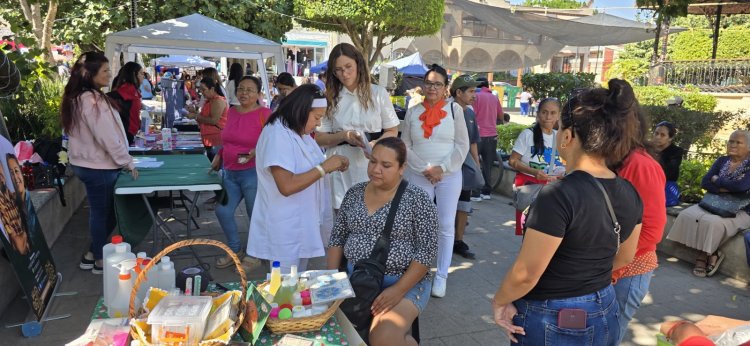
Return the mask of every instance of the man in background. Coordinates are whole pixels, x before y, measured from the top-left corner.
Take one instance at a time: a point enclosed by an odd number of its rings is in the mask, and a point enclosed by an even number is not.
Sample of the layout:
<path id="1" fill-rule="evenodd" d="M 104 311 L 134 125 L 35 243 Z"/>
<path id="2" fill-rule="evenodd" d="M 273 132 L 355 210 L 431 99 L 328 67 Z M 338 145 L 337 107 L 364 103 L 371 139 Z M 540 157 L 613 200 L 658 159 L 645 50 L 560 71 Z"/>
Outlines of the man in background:
<path id="1" fill-rule="evenodd" d="M 476 99 L 473 105 L 480 136 L 478 147 L 482 173 L 485 181 L 485 186 L 479 191 L 479 195 L 471 198 L 472 201 L 478 201 L 491 199 L 492 188 L 491 183 L 491 172 L 493 163 L 495 159 L 501 160 L 496 153 L 497 141 L 497 124 L 504 124 L 504 116 L 503 109 L 497 96 L 493 95 L 489 87 L 489 81 L 485 78 L 477 78 L 479 90 L 476 94 Z M 500 175 L 504 171 L 500 168 Z"/>

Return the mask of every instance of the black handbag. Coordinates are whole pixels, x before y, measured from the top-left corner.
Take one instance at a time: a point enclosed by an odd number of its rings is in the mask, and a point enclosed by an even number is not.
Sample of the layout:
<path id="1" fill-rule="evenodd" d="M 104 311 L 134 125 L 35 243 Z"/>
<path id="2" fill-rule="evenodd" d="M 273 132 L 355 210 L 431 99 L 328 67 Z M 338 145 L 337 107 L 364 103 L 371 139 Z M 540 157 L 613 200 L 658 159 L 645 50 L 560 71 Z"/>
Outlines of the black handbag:
<path id="1" fill-rule="evenodd" d="M 369 258 L 361 260 L 354 265 L 349 279 L 356 297 L 346 299 L 339 307 L 347 317 L 355 329 L 365 342 L 369 343 L 368 339 L 369 331 L 373 319 L 371 308 L 374 300 L 381 294 L 386 267 L 386 262 L 390 247 L 390 235 L 401 198 L 408 184 L 405 180 L 402 180 L 391 204 L 388 217 L 385 226 L 372 251 Z"/>
<path id="2" fill-rule="evenodd" d="M 750 204 L 750 195 L 742 193 L 743 194 L 722 193 L 716 194 L 707 192 L 698 204 L 701 208 L 711 213 L 724 218 L 734 218 L 738 212 L 746 207 Z"/>

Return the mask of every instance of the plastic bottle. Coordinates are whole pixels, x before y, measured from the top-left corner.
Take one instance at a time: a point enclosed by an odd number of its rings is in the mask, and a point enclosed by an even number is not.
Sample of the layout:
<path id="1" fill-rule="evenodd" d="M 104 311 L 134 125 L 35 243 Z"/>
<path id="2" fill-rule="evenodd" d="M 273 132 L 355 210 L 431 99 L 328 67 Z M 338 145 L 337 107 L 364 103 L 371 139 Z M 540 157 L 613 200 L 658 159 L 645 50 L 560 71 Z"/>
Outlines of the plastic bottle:
<path id="1" fill-rule="evenodd" d="M 278 291 L 281 286 L 281 279 L 280 262 L 275 260 L 272 264 L 271 277 L 269 285 L 269 293 L 275 297 Z"/>
<path id="2" fill-rule="evenodd" d="M 133 275 L 133 269 L 137 264 L 135 259 L 133 258 L 125 260 L 112 266 L 119 269 L 118 279 L 115 294 L 108 309 L 109 316 L 113 318 L 127 317 L 129 313 L 129 306 L 131 293 L 135 279 Z M 138 306 L 140 302 L 136 301 L 136 306 Z"/>
<path id="3" fill-rule="evenodd" d="M 145 266 L 143 262 L 147 257 L 147 256 L 146 252 L 138 252 L 136 256 L 136 259 L 137 265 L 134 269 L 134 271 L 138 274 L 140 273 Z"/>
<path id="4" fill-rule="evenodd" d="M 148 292 L 151 287 L 157 287 L 156 283 L 157 283 L 158 279 L 157 278 L 158 274 L 155 274 L 155 272 L 152 268 L 152 271 L 146 274 L 145 280 L 141 284 L 139 287 L 137 296 L 138 302 L 143 302 Z M 141 262 L 141 272 L 152 260 L 148 258 L 143 258 Z M 136 260 L 138 261 L 138 257 Z"/>
<path id="5" fill-rule="evenodd" d="M 292 279 L 293 278 L 286 277 L 283 281 L 281 286 L 278 291 L 276 295 L 274 295 L 274 302 L 281 304 L 288 304 L 292 302 L 292 298 L 297 286 L 297 282 Z"/>
<path id="6" fill-rule="evenodd" d="M 119 272 L 112 266 L 128 259 L 133 259 L 136 264 L 135 258 L 135 254 L 129 251 L 130 245 L 125 243 L 120 243 L 115 245 L 115 252 L 109 255 L 103 265 L 105 271 L 104 274 L 104 304 L 109 307 L 115 296 L 117 289 Z"/>
<path id="7" fill-rule="evenodd" d="M 113 290 L 111 286 L 117 279 L 108 279 L 116 276 L 116 271 L 111 265 L 107 266 L 107 260 L 111 255 L 115 253 L 115 247 L 119 244 L 126 244 L 126 252 L 129 252 L 131 248 L 129 244 L 124 242 L 122 235 L 116 235 L 112 237 L 111 243 L 106 244 L 103 248 L 103 256 L 102 260 L 103 268 L 103 282 L 104 300 L 105 306 L 110 301 Z"/>
<path id="8" fill-rule="evenodd" d="M 168 256 L 163 256 L 159 265 L 158 272 L 157 287 L 164 290 L 169 291 L 176 287 L 176 280 L 174 264 Z"/>

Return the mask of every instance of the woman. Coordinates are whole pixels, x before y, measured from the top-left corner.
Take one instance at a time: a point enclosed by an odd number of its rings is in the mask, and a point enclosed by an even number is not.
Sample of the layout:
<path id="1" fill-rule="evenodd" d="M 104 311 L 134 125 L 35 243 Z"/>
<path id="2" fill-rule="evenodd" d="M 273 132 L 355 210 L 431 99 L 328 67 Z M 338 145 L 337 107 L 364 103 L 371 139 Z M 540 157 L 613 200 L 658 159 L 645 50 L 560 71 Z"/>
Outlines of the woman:
<path id="1" fill-rule="evenodd" d="M 348 158 L 350 162 L 349 171 L 332 174 L 332 184 L 334 208 L 339 209 L 345 194 L 353 185 L 368 180 L 367 172 L 368 160 L 362 148 L 365 140 L 372 141 L 382 138 L 397 136 L 399 122 L 387 91 L 382 87 L 371 83 L 369 69 L 363 56 L 352 44 L 342 43 L 334 47 L 329 56 L 327 71 L 332 74 L 326 79 L 326 92 L 329 104 L 326 117 L 322 120 L 322 124 L 317 130 L 315 138 L 319 145 L 327 148 L 326 156 L 342 155 Z M 361 132 L 370 137 L 361 139 Z"/>
<path id="2" fill-rule="evenodd" d="M 631 148 L 630 143 L 621 139 L 637 135 L 637 118 L 632 114 L 635 95 L 627 82 L 611 79 L 607 89 L 599 88 L 586 91 L 572 98 L 564 108 L 560 118 L 556 142 L 559 153 L 566 162 L 567 175 L 555 184 L 544 187 L 531 207 L 520 252 L 493 299 L 495 322 L 506 331 L 513 344 L 530 345 L 543 345 L 547 339 L 568 345 L 616 345 L 619 336 L 618 317 L 618 306 L 611 283 L 612 270 L 620 268 L 631 261 L 634 255 L 640 231 L 642 204 L 637 192 L 630 183 L 618 177 L 607 165 L 607 157 L 616 162 L 625 158 Z M 572 313 L 579 319 L 569 319 Z"/>
<path id="3" fill-rule="evenodd" d="M 640 131 L 632 137 L 621 139 L 626 142 L 630 142 L 631 152 L 622 163 L 613 162 L 608 166 L 621 177 L 633 185 L 642 201 L 643 208 L 642 225 L 635 256 L 631 263 L 612 272 L 612 280 L 620 311 L 619 319 L 620 333 L 619 342 L 623 339 L 627 331 L 628 325 L 639 308 L 649 289 L 654 270 L 659 266 L 656 251 L 657 244 L 661 241 L 666 223 L 666 207 L 664 191 L 665 179 L 662 169 L 658 162 L 649 154 L 651 147 L 647 139 L 650 128 L 645 114 L 640 110 L 639 103 L 635 102 L 631 105 L 632 113 L 637 116 Z"/>
<path id="4" fill-rule="evenodd" d="M 109 84 L 111 72 L 107 58 L 100 52 L 88 52 L 81 55 L 71 70 L 71 76 L 65 87 L 61 103 L 61 118 L 63 128 L 68 137 L 68 156 L 72 169 L 86 187 L 89 209 L 89 225 L 92 241 L 88 252 L 83 255 L 79 267 L 95 274 L 102 274 L 102 249 L 115 226 L 114 195 L 114 186 L 120 171 L 126 168 L 136 180 L 139 172 L 135 169 L 133 159 L 129 154 L 125 130 L 118 114 L 101 90 Z"/>
<path id="5" fill-rule="evenodd" d="M 150 75 L 149 74 L 144 72 L 144 75 L 143 80 L 140 86 L 140 88 L 141 96 L 142 100 L 149 100 L 153 99 L 154 95 L 153 85 L 150 79 Z"/>
<path id="6" fill-rule="evenodd" d="M 122 101 L 119 111 L 124 113 L 120 115 L 124 127 L 129 145 L 133 145 L 135 136 L 141 127 L 140 113 L 142 106 L 140 88 L 144 79 L 144 72 L 142 67 L 136 62 L 127 62 L 120 70 L 113 83 L 112 91 L 118 94 Z M 129 103 L 129 107 L 123 105 Z"/>
<path id="7" fill-rule="evenodd" d="M 557 179 L 559 175 L 564 168 L 557 155 L 553 158 L 556 131 L 554 128 L 560 118 L 561 104 L 556 98 L 546 98 L 540 102 L 539 112 L 537 112 L 536 122 L 531 128 L 523 130 L 515 141 L 509 161 L 509 165 L 518 172 L 514 182 L 514 187 L 518 187 L 531 184 L 546 184 Z M 523 210 L 516 210 L 516 223 L 515 230 L 517 235 L 522 235 L 522 228 L 524 220 Z"/>
<path id="8" fill-rule="evenodd" d="M 409 332 L 413 322 L 427 305 L 431 284 L 429 271 L 437 253 L 437 210 L 431 198 L 421 189 L 414 185 L 409 184 L 403 194 L 394 220 L 389 251 L 387 259 L 383 290 L 371 306 L 374 317 L 369 336 L 370 345 L 417 345 Z M 407 154 L 404 142 L 396 137 L 379 140 L 373 149 L 368 169 L 370 181 L 357 184 L 348 191 L 339 211 L 329 245 L 327 262 L 329 269 L 338 269 L 343 255 L 347 259 L 349 272 L 353 271 L 353 265 L 361 260 L 369 258 L 372 251 L 385 226 L 390 210 L 392 201 L 402 181 Z"/>
<path id="9" fill-rule="evenodd" d="M 17 253 L 22 256 L 28 255 L 31 250 L 29 234 L 23 214 L 20 208 L 18 208 L 18 200 L 16 195 L 8 188 L 13 185 L 13 173 L 9 172 L 10 176 L 6 179 L 5 173 L 0 164 L 0 223 L 3 227 L 1 229 L 8 242 Z"/>
<path id="10" fill-rule="evenodd" d="M 278 94 L 272 99 L 271 104 L 271 110 L 275 111 L 278 107 L 281 101 L 293 91 L 297 86 L 293 76 L 287 72 L 283 72 L 276 78 L 275 87 L 278 91 Z"/>
<path id="11" fill-rule="evenodd" d="M 310 135 L 325 114 L 327 105 L 326 98 L 315 85 L 304 85 L 299 87 L 283 100 L 278 108 L 265 123 L 256 147 L 256 170 L 258 178 L 258 191 L 253 209 L 247 247 L 247 254 L 257 258 L 280 262 L 282 272 L 289 273 L 292 266 L 296 266 L 300 272 L 306 270 L 308 258 L 325 256 L 322 232 L 330 233 L 330 224 L 324 224 L 333 216 L 329 201 L 330 193 L 324 179 L 327 174 L 336 171 L 345 171 L 349 165 L 346 157 L 334 155 L 326 159 L 321 150 Z"/>
<path id="12" fill-rule="evenodd" d="M 222 141 L 221 134 L 226 125 L 227 119 L 228 106 L 226 102 L 225 94 L 223 94 L 221 86 L 213 79 L 209 77 L 205 77 L 201 80 L 200 89 L 205 101 L 200 111 L 200 114 L 192 113 L 187 114 L 189 118 L 193 118 L 199 123 L 201 138 L 209 160 L 213 161 L 216 154 L 222 145 Z"/>
<path id="13" fill-rule="evenodd" d="M 710 213 L 696 204 L 680 212 L 666 239 L 681 243 L 700 251 L 693 270 L 694 275 L 700 277 L 712 276 L 718 269 L 724 258 L 724 254 L 718 250 L 723 241 L 735 235 L 738 231 L 750 228 L 749 206 L 738 212 L 735 217 L 724 218 Z M 750 138 L 750 132 L 738 130 L 732 133 L 727 144 L 727 155 L 718 158 L 703 178 L 701 185 L 707 192 L 715 194 L 730 193 L 747 193 L 750 188 Z"/>
<path id="14" fill-rule="evenodd" d="M 242 66 L 238 63 L 233 63 L 230 67 L 230 71 L 226 88 L 227 94 L 227 101 L 230 106 L 236 106 L 240 104 L 238 98 L 235 91 L 239 86 L 240 81 L 243 77 L 244 73 Z"/>
<path id="15" fill-rule="evenodd" d="M 680 167 L 684 153 L 684 150 L 673 143 L 674 136 L 676 135 L 676 128 L 671 122 L 663 121 L 656 125 L 654 129 L 652 140 L 653 151 L 654 155 L 660 164 L 666 177 L 666 186 L 665 191 L 667 199 L 666 206 L 673 206 L 679 204 L 679 200 L 680 192 L 677 185 L 677 180 L 679 179 Z"/>
<path id="16" fill-rule="evenodd" d="M 446 102 L 444 97 L 448 83 L 447 73 L 442 67 L 433 64 L 424 77 L 425 95 L 424 102 L 407 110 L 402 130 L 402 137 L 408 149 L 406 179 L 411 183 L 424 189 L 432 199 L 436 199 L 439 218 L 439 236 L 437 262 L 437 271 L 432 288 L 432 295 L 436 297 L 444 297 L 446 289 L 448 272 L 450 265 L 455 236 L 455 214 L 463 182 L 461 168 L 469 149 L 469 140 L 463 110 L 460 105 Z"/>
<path id="17" fill-rule="evenodd" d="M 22 167 L 16 156 L 13 154 L 7 154 L 7 165 L 10 172 L 10 177 L 13 184 L 16 196 L 16 199 L 22 210 L 25 218 L 23 221 L 26 225 L 29 233 L 36 232 L 37 217 L 31 199 L 30 192 L 26 189 L 23 174 Z"/>
<path id="18" fill-rule="evenodd" d="M 223 180 L 223 185 L 228 197 L 228 203 L 216 206 L 216 215 L 227 239 L 228 245 L 242 260 L 245 254 L 241 250 L 241 246 L 235 218 L 235 212 L 240 202 L 244 198 L 248 221 L 252 212 L 257 190 L 257 175 L 255 167 L 256 145 L 265 121 L 271 114 L 270 109 L 260 106 L 258 101 L 261 96 L 261 81 L 255 77 L 245 75 L 239 82 L 235 93 L 240 105 L 231 107 L 228 112 L 226 127 L 221 134 L 223 146 L 212 162 L 212 168 L 217 171 L 223 167 L 224 171 Z M 234 265 L 232 258 L 228 255 L 218 258 L 216 268 L 224 268 Z"/>

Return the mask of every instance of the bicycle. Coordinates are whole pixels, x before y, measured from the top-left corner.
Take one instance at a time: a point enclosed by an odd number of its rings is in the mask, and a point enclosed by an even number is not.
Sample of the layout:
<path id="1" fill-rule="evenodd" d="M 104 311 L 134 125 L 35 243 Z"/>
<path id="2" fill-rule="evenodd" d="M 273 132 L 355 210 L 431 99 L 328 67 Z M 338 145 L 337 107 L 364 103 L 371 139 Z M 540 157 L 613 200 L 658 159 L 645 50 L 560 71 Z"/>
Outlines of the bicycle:
<path id="1" fill-rule="evenodd" d="M 493 191 L 498 188 L 502 181 L 503 176 L 505 168 L 503 163 L 507 163 L 510 156 L 503 153 L 499 148 L 496 152 L 496 157 L 493 161 L 492 168 L 490 174 L 490 185 Z"/>

